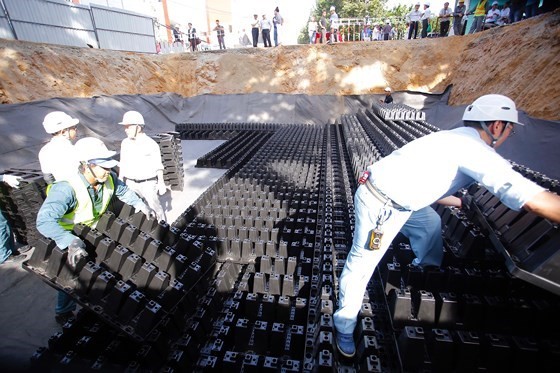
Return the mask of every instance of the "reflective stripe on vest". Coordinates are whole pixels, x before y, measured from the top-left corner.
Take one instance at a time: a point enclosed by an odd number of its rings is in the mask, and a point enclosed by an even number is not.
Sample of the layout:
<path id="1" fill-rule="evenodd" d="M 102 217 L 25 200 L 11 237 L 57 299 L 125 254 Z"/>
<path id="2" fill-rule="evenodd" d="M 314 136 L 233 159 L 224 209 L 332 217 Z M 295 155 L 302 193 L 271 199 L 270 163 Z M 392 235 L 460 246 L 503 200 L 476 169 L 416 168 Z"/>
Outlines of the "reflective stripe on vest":
<path id="1" fill-rule="evenodd" d="M 81 223 L 90 227 L 95 228 L 100 216 L 105 212 L 109 204 L 114 193 L 114 182 L 112 176 L 110 175 L 102 187 L 103 191 L 103 199 L 101 209 L 100 211 L 95 211 L 95 207 L 87 188 L 79 174 L 65 181 L 69 183 L 73 190 L 78 203 L 74 209 L 63 216 L 59 222 L 59 225 L 66 230 L 72 230 L 75 224 Z M 47 195 L 52 185 L 52 184 L 47 187 Z"/>

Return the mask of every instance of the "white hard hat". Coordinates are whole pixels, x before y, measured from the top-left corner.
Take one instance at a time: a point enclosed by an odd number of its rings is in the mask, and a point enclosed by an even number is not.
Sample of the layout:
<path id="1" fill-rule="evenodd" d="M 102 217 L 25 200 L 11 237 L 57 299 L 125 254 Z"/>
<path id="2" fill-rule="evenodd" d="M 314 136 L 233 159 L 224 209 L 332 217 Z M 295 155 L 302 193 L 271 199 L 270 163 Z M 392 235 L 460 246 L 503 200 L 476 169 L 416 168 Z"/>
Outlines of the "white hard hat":
<path id="1" fill-rule="evenodd" d="M 81 162 L 98 165 L 104 168 L 111 168 L 118 165 L 118 161 L 112 158 L 117 153 L 108 149 L 102 140 L 92 137 L 87 137 L 79 140 L 74 145 L 78 159 Z"/>
<path id="2" fill-rule="evenodd" d="M 334 11 L 335 10 L 335 6 L 331 6 L 330 9 L 330 11 Z"/>
<path id="3" fill-rule="evenodd" d="M 430 2 L 429 1 L 425 1 L 427 2 L 424 2 L 424 6 L 425 5 L 429 7 L 430 6 Z"/>
<path id="4" fill-rule="evenodd" d="M 390 87 L 386 87 L 385 90 L 385 92 L 391 92 L 391 88 Z"/>
<path id="5" fill-rule="evenodd" d="M 494 1 L 492 4 L 492 6 L 497 5 L 495 6 L 499 5 L 497 1 Z"/>
<path id="6" fill-rule="evenodd" d="M 416 6 L 420 6 L 421 5 L 420 2 L 418 2 L 414 5 Z"/>
<path id="7" fill-rule="evenodd" d="M 125 125 L 139 125 L 144 126 L 145 122 L 143 116 L 139 112 L 135 111 L 129 111 L 124 114 L 122 121 L 118 124 Z"/>
<path id="8" fill-rule="evenodd" d="M 515 123 L 523 126 L 523 124 L 518 121 L 518 113 L 514 101 L 507 97 L 499 94 L 488 94 L 480 97 L 465 109 L 462 120 L 467 121 L 495 121 L 499 120 L 505 122 Z"/>
<path id="9" fill-rule="evenodd" d="M 43 121 L 43 125 L 46 132 L 50 134 L 53 134 L 68 128 L 76 126 L 79 122 L 78 118 L 73 118 L 69 115 L 61 111 L 54 111 L 46 115 Z"/>

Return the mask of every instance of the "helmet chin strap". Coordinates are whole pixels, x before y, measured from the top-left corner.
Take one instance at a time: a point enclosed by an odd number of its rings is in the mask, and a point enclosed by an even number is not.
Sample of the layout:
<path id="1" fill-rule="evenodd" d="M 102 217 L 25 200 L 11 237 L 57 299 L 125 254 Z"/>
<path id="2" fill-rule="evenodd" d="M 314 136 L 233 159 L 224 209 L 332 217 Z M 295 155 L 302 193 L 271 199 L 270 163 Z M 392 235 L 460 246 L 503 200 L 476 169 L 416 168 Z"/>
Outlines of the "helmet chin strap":
<path id="1" fill-rule="evenodd" d="M 98 177 L 91 167 L 91 164 L 90 166 L 89 162 L 87 166 L 93 176 L 94 176 L 96 183 L 95 185 L 103 184 L 105 182 L 102 179 L 98 178 Z"/>
<path id="2" fill-rule="evenodd" d="M 137 137 L 139 129 L 139 125 L 135 125 L 135 129 L 134 136 L 130 138 L 132 139 L 130 140 L 135 140 Z"/>
<path id="3" fill-rule="evenodd" d="M 490 145 L 493 149 L 494 148 L 496 143 L 503 137 L 504 133 L 504 131 L 503 130 L 499 137 L 496 138 L 490 131 L 487 125 L 482 121 L 480 121 L 482 128 L 485 132 L 491 139 L 492 140 Z"/>

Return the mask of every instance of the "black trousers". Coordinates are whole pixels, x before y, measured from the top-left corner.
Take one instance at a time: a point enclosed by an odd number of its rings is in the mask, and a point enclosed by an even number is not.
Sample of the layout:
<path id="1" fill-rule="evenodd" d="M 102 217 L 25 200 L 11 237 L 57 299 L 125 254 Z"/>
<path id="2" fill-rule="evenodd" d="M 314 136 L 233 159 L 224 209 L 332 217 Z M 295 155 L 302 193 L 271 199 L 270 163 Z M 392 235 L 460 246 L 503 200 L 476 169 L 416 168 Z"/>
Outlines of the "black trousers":
<path id="1" fill-rule="evenodd" d="M 450 21 L 444 21 L 440 22 L 440 37 L 446 37 L 448 34 L 449 29 L 450 25 Z"/>
<path id="2" fill-rule="evenodd" d="M 422 29 L 421 36 L 422 38 L 426 38 L 428 33 L 428 26 L 429 22 L 428 19 L 424 19 L 423 21 L 422 19 Z"/>
<path id="3" fill-rule="evenodd" d="M 270 36 L 270 29 L 264 29 L 262 31 L 262 35 L 265 48 L 266 47 L 272 47 Z"/>
<path id="4" fill-rule="evenodd" d="M 252 33 L 253 47 L 257 47 L 259 34 L 259 28 L 252 28 Z"/>
<path id="5" fill-rule="evenodd" d="M 409 30 L 408 39 L 411 39 L 412 37 L 413 32 L 414 34 L 414 39 L 416 39 L 418 31 L 419 21 L 412 21 L 411 23 L 410 21 L 410 26 Z"/>

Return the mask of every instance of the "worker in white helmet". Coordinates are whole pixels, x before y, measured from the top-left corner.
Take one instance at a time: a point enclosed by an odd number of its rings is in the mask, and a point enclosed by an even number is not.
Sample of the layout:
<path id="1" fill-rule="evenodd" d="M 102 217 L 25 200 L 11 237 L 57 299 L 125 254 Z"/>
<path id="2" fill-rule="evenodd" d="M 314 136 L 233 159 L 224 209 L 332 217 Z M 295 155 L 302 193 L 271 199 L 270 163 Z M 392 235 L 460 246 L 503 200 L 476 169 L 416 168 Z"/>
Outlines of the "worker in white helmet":
<path id="1" fill-rule="evenodd" d="M 412 141 L 367 168 L 368 174 L 362 177 L 354 198 L 355 226 L 352 245 L 339 281 L 339 305 L 333 317 L 336 330 L 336 345 L 343 356 L 352 357 L 356 351 L 353 332 L 356 325 L 366 287 L 376 267 L 399 231 L 409 238 L 412 250 L 416 256 L 412 264 L 421 267 L 440 266 L 443 258 L 443 247 L 440 216 L 430 207 L 434 202 L 464 208 L 470 206 L 468 199 L 452 196 L 460 189 L 476 181 L 500 199 L 504 205 L 514 210 L 525 209 L 556 223 L 560 223 L 560 196 L 550 192 L 513 170 L 512 165 L 494 150 L 502 144 L 514 133 L 514 127 L 523 126 L 518 119 L 518 112 L 514 102 L 504 95 L 490 94 L 479 98 L 466 108 L 463 117 L 463 127 L 433 133 Z"/>
<path id="2" fill-rule="evenodd" d="M 127 137 L 121 142 L 120 163 L 120 178 L 125 181 L 128 186 L 141 196 L 156 213 L 158 220 L 166 220 L 166 216 L 160 202 L 158 194 L 162 195 L 166 192 L 167 188 L 164 182 L 163 172 L 164 168 L 161 158 L 161 152 L 158 144 L 151 138 L 144 133 L 145 122 L 143 117 L 138 111 L 129 111 L 124 114 L 122 121 L 118 123 L 123 126 Z"/>
<path id="3" fill-rule="evenodd" d="M 432 13 L 430 9 L 430 3 L 431 2 L 428 1 L 424 2 L 424 10 L 422 14 L 421 20 L 422 24 L 422 29 L 421 36 L 422 38 L 426 38 L 428 34 L 429 30 L 429 23 L 430 21 L 433 17 Z"/>
<path id="4" fill-rule="evenodd" d="M 393 99 L 392 94 L 391 96 L 392 91 L 390 87 L 386 87 L 384 91 L 385 91 L 385 95 L 384 99 L 382 99 L 378 100 L 382 103 L 389 104 L 393 103 Z"/>
<path id="5" fill-rule="evenodd" d="M 87 253 L 85 243 L 71 232 L 75 224 L 83 224 L 94 229 L 101 216 L 107 209 L 113 195 L 146 215 L 148 219 L 155 218 L 155 213 L 110 170 L 119 164 L 113 157 L 117 152 L 108 150 L 104 143 L 97 138 L 87 137 L 76 142 L 75 149 L 79 165 L 74 175 L 50 185 L 47 189 L 47 196 L 40 209 L 37 216 L 37 229 L 44 236 L 53 240 L 59 248 L 68 250 L 67 262 L 70 267 L 77 271 L 84 264 Z M 60 290 L 55 310 L 55 320 L 62 325 L 72 316 L 76 306 L 74 301 L 65 293 Z"/>
<path id="6" fill-rule="evenodd" d="M 49 142 L 41 148 L 38 156 L 42 172 L 47 183 L 51 183 L 57 180 L 63 179 L 70 174 L 74 174 L 77 172 L 78 162 L 76 159 L 74 150 L 73 143 L 77 136 L 77 127 L 79 120 L 61 111 L 55 111 L 47 114 L 43 121 L 43 126 L 46 132 L 52 136 Z"/>

